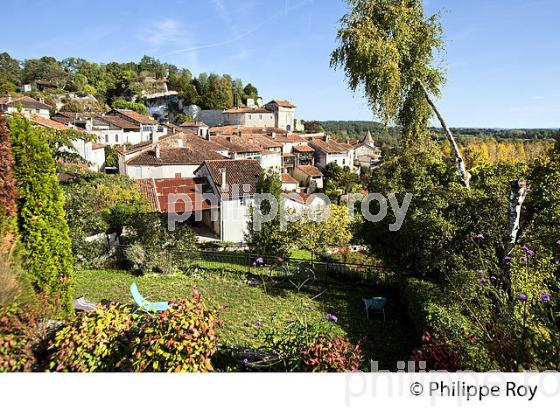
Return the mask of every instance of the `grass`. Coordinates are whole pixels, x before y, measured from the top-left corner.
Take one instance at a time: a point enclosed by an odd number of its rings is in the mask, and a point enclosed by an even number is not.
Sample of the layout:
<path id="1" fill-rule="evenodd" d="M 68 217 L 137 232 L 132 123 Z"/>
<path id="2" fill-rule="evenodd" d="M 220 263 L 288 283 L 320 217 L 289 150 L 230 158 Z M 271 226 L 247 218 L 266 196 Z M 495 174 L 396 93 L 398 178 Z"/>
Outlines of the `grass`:
<path id="1" fill-rule="evenodd" d="M 290 258 L 305 260 L 312 260 L 313 256 L 311 252 L 307 250 L 303 250 L 300 249 L 296 250 L 292 250 L 290 253 Z"/>
<path id="2" fill-rule="evenodd" d="M 258 347 L 262 341 L 254 324 L 258 319 L 266 327 L 281 329 L 297 315 L 306 314 L 309 321 L 325 321 L 325 313 L 332 313 L 338 317 L 338 323 L 331 326 L 333 334 L 345 334 L 354 342 L 364 338 L 364 348 L 367 358 L 379 361 L 381 369 L 395 370 L 397 361 L 408 359 L 412 347 L 409 327 L 400 308 L 396 288 L 370 288 L 359 286 L 332 286 L 321 295 L 298 292 L 294 289 L 272 288 L 265 289 L 261 286 L 252 286 L 245 283 L 245 276 L 240 274 L 221 275 L 215 272 L 207 272 L 197 277 L 183 275 L 169 276 L 146 275 L 138 276 L 126 271 L 114 270 L 85 270 L 76 274 L 75 296 L 85 296 L 87 300 L 97 301 L 110 300 L 134 304 L 128 288 L 132 282 L 136 282 L 142 294 L 149 300 L 170 300 L 189 296 L 194 286 L 200 290 L 205 301 L 210 307 L 219 309 L 219 317 L 225 323 L 219 330 L 219 337 L 226 343 Z M 377 319 L 366 320 L 361 298 L 382 295 L 388 297 L 387 320 Z"/>

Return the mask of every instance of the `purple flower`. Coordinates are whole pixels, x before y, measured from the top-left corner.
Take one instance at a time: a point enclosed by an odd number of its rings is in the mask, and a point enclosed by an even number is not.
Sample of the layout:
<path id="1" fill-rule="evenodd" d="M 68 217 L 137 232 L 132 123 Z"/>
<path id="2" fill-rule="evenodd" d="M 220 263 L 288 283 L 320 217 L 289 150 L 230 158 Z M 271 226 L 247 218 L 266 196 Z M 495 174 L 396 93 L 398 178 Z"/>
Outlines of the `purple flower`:
<path id="1" fill-rule="evenodd" d="M 247 358 L 244 358 L 243 360 L 243 364 L 246 366 L 248 366 L 249 362 Z"/>
<path id="2" fill-rule="evenodd" d="M 521 248 L 528 256 L 532 256 L 534 255 L 534 251 L 529 248 L 525 245 Z"/>
<path id="3" fill-rule="evenodd" d="M 525 256 L 521 257 L 520 256 L 520 261 L 525 262 L 527 262 L 528 258 Z"/>
<path id="4" fill-rule="evenodd" d="M 558 240 L 557 239 L 556 244 L 560 246 L 560 240 Z"/>
<path id="5" fill-rule="evenodd" d="M 254 265 L 262 266 L 264 265 L 264 261 L 263 257 L 259 257 L 261 256 L 257 257 L 254 263 Z"/>
<path id="6" fill-rule="evenodd" d="M 335 323 L 337 323 L 338 319 L 337 316 L 333 315 L 334 314 L 327 313 L 326 315 L 326 319 Z"/>
<path id="7" fill-rule="evenodd" d="M 490 278 L 491 280 L 495 280 L 498 278 L 494 275 L 491 275 Z"/>
<path id="8" fill-rule="evenodd" d="M 472 241 L 480 242 L 484 240 L 485 238 L 483 234 L 481 233 L 479 233 L 470 239 L 474 240 Z"/>
<path id="9" fill-rule="evenodd" d="M 527 296 L 525 294 L 522 294 L 518 295 L 517 299 L 520 301 L 525 302 L 527 300 Z"/>
<path id="10" fill-rule="evenodd" d="M 480 279 L 480 283 L 483 284 L 487 283 L 487 279 L 483 277 Z"/>
<path id="11" fill-rule="evenodd" d="M 540 301 L 543 302 L 550 302 L 550 294 L 547 292 L 542 292 L 539 298 Z"/>
<path id="12" fill-rule="evenodd" d="M 261 320 L 257 320 L 254 325 L 256 327 L 261 327 L 262 325 L 263 324 L 259 321 Z"/>

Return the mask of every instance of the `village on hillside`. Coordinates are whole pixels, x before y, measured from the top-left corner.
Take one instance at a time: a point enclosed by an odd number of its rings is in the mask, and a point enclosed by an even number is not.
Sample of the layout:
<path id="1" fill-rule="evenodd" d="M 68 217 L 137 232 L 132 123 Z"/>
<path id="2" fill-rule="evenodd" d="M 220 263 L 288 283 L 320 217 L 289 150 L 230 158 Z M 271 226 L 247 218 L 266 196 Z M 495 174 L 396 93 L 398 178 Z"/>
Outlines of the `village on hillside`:
<path id="1" fill-rule="evenodd" d="M 361 140 L 339 142 L 323 132 L 306 133 L 301 122 L 296 119 L 296 106 L 287 100 L 273 100 L 261 106 L 248 98 L 245 105 L 223 110 L 203 110 L 198 107 L 188 107 L 194 115 L 193 120 L 175 124 L 164 120 L 160 121 L 129 109 L 114 109 L 105 113 L 56 111 L 51 117 L 52 107 L 27 95 L 13 96 L 0 96 L 0 112 L 9 115 L 21 111 L 35 126 L 60 130 L 77 129 L 94 136 L 92 140 L 81 139 L 74 141 L 72 148 L 83 158 L 85 166 L 95 172 L 119 173 L 130 177 L 152 205 L 154 211 L 165 214 L 169 208 L 168 193 L 185 194 L 192 198 L 193 211 L 203 211 L 203 223 L 193 226 L 200 239 L 242 243 L 249 217 L 251 201 L 261 171 L 275 171 L 281 176 L 283 192 L 299 194 L 289 196 L 289 206 L 296 208 L 309 205 L 322 206 L 321 199 L 312 195 L 323 190 L 325 168 L 332 163 L 356 173 L 374 169 L 382 163 L 382 154 L 369 131 Z M 241 201 L 233 193 L 226 198 L 222 193 L 224 185 L 245 184 L 252 187 L 247 201 Z M 212 218 L 206 215 L 216 211 L 216 206 L 211 206 L 197 196 L 197 185 L 221 198 L 217 210 L 219 216 Z M 109 167 L 106 163 L 106 147 L 112 147 L 118 156 L 118 167 Z"/>

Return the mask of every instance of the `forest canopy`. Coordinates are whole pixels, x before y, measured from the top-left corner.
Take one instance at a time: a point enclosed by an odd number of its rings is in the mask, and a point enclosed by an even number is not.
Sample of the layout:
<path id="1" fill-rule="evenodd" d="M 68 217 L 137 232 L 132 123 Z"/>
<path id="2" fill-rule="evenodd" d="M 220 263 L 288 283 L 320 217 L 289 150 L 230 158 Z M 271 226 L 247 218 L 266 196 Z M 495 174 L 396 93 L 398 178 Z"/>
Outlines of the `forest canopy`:
<path id="1" fill-rule="evenodd" d="M 92 62 L 82 58 L 71 57 L 60 60 L 46 56 L 37 59 L 17 60 L 4 51 L 0 56 L 0 95 L 17 92 L 20 86 L 27 84 L 35 85 L 47 94 L 61 94 L 67 92 L 75 92 L 82 96 L 92 95 L 102 104 L 112 105 L 118 100 L 141 101 L 145 95 L 161 89 L 163 84 L 167 84 L 168 90 L 176 91 L 185 104 L 196 104 L 207 109 L 227 109 L 245 102 L 249 98 L 258 98 L 258 89 L 251 83 L 244 84 L 241 79 L 234 79 L 230 74 L 201 73 L 195 77 L 188 68 L 181 68 L 146 55 L 138 62 L 117 63 L 119 62 L 101 63 Z"/>

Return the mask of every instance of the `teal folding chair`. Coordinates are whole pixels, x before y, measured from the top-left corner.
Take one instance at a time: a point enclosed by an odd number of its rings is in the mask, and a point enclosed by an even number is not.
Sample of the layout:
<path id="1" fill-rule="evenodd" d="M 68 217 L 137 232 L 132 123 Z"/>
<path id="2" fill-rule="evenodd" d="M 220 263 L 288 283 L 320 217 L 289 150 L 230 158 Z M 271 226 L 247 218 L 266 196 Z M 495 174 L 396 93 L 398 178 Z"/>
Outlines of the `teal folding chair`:
<path id="1" fill-rule="evenodd" d="M 369 319 L 369 313 L 371 309 L 371 311 L 381 313 L 385 322 L 386 317 L 385 316 L 385 310 L 384 310 L 386 303 L 387 299 L 384 297 L 373 297 L 368 299 L 364 298 L 362 299 L 365 305 L 366 315 L 368 321 Z"/>
<path id="2" fill-rule="evenodd" d="M 140 294 L 138 289 L 136 283 L 132 283 L 130 287 L 131 294 L 135 302 L 136 302 L 140 309 L 146 312 L 159 312 L 166 311 L 170 307 L 169 303 L 165 302 L 149 302 Z"/>

